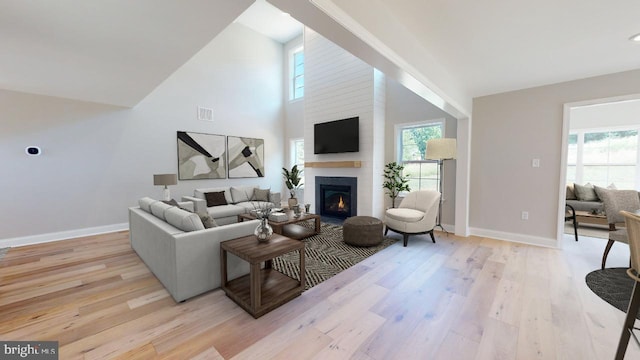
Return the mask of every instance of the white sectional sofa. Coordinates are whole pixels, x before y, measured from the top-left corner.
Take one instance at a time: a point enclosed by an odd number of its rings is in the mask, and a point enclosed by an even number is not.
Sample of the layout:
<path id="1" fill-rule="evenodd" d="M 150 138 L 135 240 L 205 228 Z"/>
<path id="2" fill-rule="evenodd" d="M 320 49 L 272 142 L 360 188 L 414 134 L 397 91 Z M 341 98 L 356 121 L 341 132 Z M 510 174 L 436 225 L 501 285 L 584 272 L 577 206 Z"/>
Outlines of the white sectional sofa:
<path id="1" fill-rule="evenodd" d="M 221 286 L 220 263 L 220 242 L 252 234 L 259 223 L 257 220 L 205 229 L 198 215 L 150 198 L 144 198 L 139 201 L 140 206 L 129 208 L 130 240 L 133 249 L 165 287 L 175 301 L 179 302 Z M 228 260 L 228 268 L 229 280 L 249 273 L 249 264 L 229 253 Z M 192 202 L 179 203 L 181 207 L 194 207 Z"/>
<path id="2" fill-rule="evenodd" d="M 246 213 L 257 208 L 265 208 L 280 207 L 281 195 L 279 192 L 272 192 L 268 190 L 260 190 L 258 186 L 227 186 L 225 187 L 206 188 L 194 189 L 194 197 L 188 196 L 182 196 L 182 201 L 192 201 L 196 212 L 206 212 L 213 218 L 218 225 L 232 224 L 237 222 L 237 215 Z M 224 192 L 225 205 L 220 202 L 215 204 L 207 203 L 207 193 L 219 193 Z"/>

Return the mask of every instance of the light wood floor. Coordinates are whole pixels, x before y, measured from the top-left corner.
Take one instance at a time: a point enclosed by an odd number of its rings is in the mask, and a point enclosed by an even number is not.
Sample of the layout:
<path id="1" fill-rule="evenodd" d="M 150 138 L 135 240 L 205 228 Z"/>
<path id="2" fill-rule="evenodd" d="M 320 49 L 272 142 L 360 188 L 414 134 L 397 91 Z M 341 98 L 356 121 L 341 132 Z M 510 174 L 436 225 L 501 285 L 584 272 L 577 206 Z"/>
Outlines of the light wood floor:
<path id="1" fill-rule="evenodd" d="M 130 248 L 127 231 L 111 234 L 11 249 L 0 263 L 0 340 L 59 340 L 61 359 L 139 358 L 206 359 L 350 359 L 612 359 L 625 315 L 598 298 L 584 284 L 584 275 L 599 266 L 605 240 L 584 238 L 577 243 L 567 236 L 562 251 L 474 237 L 464 238 L 439 234 L 435 245 L 423 237 L 413 237 L 406 248 L 397 243 L 257 320 L 245 313 L 218 289 L 177 305 Z M 628 249 L 616 243 L 610 255 L 609 266 L 625 266 L 628 262 Z M 640 359 L 640 350 L 631 342 L 626 359 Z"/>

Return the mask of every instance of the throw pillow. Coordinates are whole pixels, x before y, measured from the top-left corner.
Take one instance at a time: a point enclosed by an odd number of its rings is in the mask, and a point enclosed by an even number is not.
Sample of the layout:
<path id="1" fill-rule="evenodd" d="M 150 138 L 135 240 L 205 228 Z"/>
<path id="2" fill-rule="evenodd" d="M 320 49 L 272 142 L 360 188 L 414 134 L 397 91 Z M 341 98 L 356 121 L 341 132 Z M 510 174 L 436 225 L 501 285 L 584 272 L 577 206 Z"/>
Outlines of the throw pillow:
<path id="1" fill-rule="evenodd" d="M 253 200 L 257 201 L 261 201 L 268 202 L 269 200 L 269 194 L 270 190 L 268 189 L 255 189 L 254 191 L 254 195 L 252 199 Z"/>
<path id="2" fill-rule="evenodd" d="M 568 184 L 566 187 L 566 200 L 577 200 L 577 198 L 574 189 L 574 185 L 572 184 Z"/>
<path id="3" fill-rule="evenodd" d="M 230 189 L 234 204 L 235 203 L 237 203 L 250 201 L 254 195 L 253 193 L 254 189 L 255 188 L 249 187 L 231 187 Z"/>
<path id="4" fill-rule="evenodd" d="M 211 192 L 205 193 L 205 198 L 207 203 L 207 207 L 217 206 L 222 205 L 227 205 L 227 202 L 224 193 L 224 191 L 221 191 L 217 192 Z"/>
<path id="5" fill-rule="evenodd" d="M 172 200 L 162 200 L 162 202 L 166 203 L 166 204 L 174 206 L 179 207 L 179 205 L 175 199 L 170 199 Z"/>
<path id="6" fill-rule="evenodd" d="M 214 219 L 208 214 L 204 213 L 200 213 L 198 214 L 205 228 L 206 229 L 216 227 L 218 226 Z"/>
<path id="7" fill-rule="evenodd" d="M 575 184 L 574 182 L 574 187 L 576 196 L 578 200 L 585 201 L 599 201 L 599 199 L 593 187 L 594 186 L 589 183 L 585 184 L 583 187 L 583 185 Z"/>

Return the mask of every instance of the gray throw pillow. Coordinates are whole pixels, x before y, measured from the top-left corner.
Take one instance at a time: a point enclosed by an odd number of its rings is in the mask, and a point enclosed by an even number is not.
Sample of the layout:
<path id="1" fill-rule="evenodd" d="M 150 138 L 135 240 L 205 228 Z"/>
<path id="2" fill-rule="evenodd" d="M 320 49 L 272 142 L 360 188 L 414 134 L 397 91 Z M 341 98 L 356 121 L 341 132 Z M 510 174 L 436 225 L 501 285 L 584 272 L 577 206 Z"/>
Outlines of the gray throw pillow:
<path id="1" fill-rule="evenodd" d="M 214 219 L 208 214 L 202 213 L 198 213 L 199 216 L 205 228 L 206 229 L 216 227 L 218 226 Z"/>
<path id="2" fill-rule="evenodd" d="M 583 187 L 583 185 L 575 184 L 574 182 L 574 187 L 576 196 L 578 200 L 585 201 L 598 201 L 600 200 L 597 195 L 593 187 L 594 186 L 589 183 L 585 184 Z"/>
<path id="3" fill-rule="evenodd" d="M 568 184 L 566 187 L 566 200 L 577 200 L 577 198 L 574 189 L 574 185 L 572 184 Z"/>
<path id="4" fill-rule="evenodd" d="M 166 203 L 166 204 L 174 206 L 179 207 L 179 205 L 175 199 L 170 199 L 172 200 L 162 200 L 162 202 Z"/>
<path id="5" fill-rule="evenodd" d="M 204 194 L 207 203 L 207 207 L 217 206 L 222 205 L 227 205 L 227 202 L 224 193 L 224 191 L 220 191 L 218 192 L 208 192 Z"/>
<path id="6" fill-rule="evenodd" d="M 269 200 L 269 194 L 270 190 L 268 189 L 256 189 L 254 190 L 253 199 L 251 200 L 259 201 L 263 201 L 268 202 Z"/>

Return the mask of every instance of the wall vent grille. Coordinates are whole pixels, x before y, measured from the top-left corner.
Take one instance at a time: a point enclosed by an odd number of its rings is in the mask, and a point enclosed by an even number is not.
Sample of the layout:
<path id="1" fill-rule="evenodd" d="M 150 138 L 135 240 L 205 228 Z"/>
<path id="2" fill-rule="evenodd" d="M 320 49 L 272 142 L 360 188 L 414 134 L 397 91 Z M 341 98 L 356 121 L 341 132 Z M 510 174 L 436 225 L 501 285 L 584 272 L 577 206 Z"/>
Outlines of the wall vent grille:
<path id="1" fill-rule="evenodd" d="M 213 109 L 209 108 L 199 107 L 197 109 L 198 120 L 213 122 Z"/>

